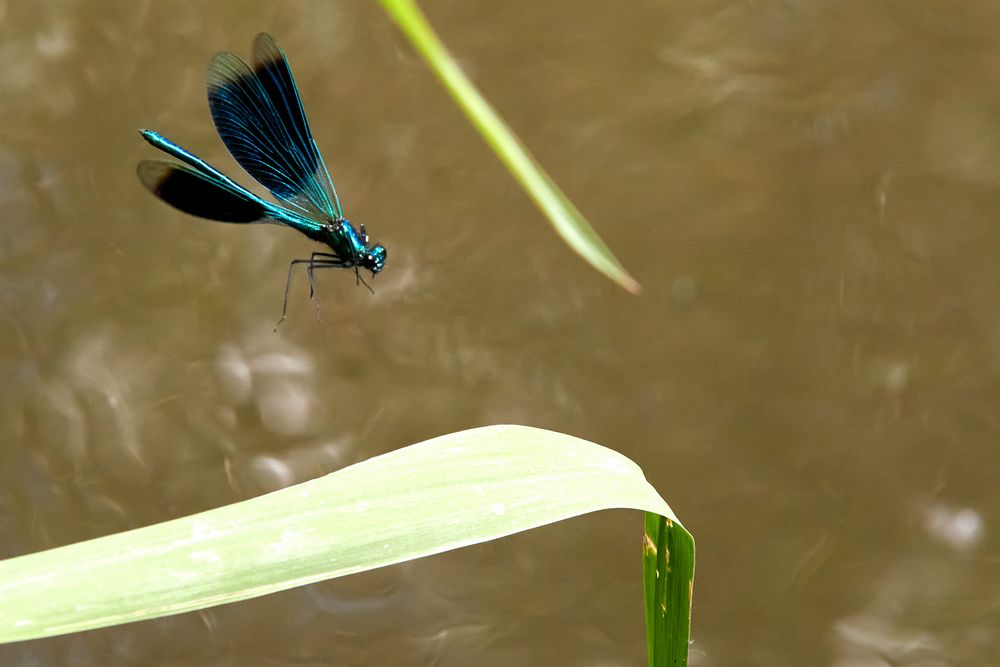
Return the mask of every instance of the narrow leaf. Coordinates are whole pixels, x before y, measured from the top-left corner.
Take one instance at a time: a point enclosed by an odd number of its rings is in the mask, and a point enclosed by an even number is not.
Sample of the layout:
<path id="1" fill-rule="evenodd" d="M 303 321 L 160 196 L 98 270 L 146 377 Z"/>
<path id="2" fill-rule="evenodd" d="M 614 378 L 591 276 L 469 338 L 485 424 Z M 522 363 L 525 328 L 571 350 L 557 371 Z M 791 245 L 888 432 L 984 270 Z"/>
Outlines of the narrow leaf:
<path id="1" fill-rule="evenodd" d="M 689 533 L 666 516 L 647 511 L 645 515 L 644 555 L 644 584 L 649 665 L 657 667 L 685 667 L 688 663 L 688 646 L 693 588 L 694 560 L 694 541 Z"/>
<path id="2" fill-rule="evenodd" d="M 566 243 L 596 269 L 634 294 L 638 294 L 642 287 L 621 265 L 582 214 L 552 180 L 510 128 L 463 73 L 454 58 L 440 40 L 419 8 L 413 0 L 381 0 L 382 5 L 427 62 L 470 120 L 515 178 L 528 193 Z"/>

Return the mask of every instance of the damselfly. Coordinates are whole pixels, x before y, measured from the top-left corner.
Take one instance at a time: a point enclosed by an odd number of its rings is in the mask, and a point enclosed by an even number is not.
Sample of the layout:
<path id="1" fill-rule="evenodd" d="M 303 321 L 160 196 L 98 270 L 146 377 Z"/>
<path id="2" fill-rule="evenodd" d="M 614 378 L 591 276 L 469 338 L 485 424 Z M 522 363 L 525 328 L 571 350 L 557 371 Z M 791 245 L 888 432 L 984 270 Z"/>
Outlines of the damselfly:
<path id="1" fill-rule="evenodd" d="M 210 61 L 207 77 L 209 105 L 217 132 L 236 161 L 280 201 L 279 205 L 258 197 L 194 154 L 153 131 L 140 130 L 145 141 L 184 163 L 151 159 L 138 164 L 138 177 L 151 192 L 181 211 L 212 220 L 234 223 L 272 223 L 288 226 L 325 245 L 330 251 L 314 252 L 308 257 L 290 261 L 279 324 L 285 319 L 292 272 L 296 265 L 305 264 L 310 286 L 310 299 L 315 299 L 315 269 L 335 267 L 353 269 L 357 280 L 364 283 L 358 269 L 369 269 L 373 276 L 382 270 L 388 253 L 381 244 L 370 245 L 364 225 L 355 228 L 345 217 L 327 169 L 312 136 L 287 59 L 274 39 L 264 32 L 255 39 L 251 66 L 232 53 L 219 53 Z"/>

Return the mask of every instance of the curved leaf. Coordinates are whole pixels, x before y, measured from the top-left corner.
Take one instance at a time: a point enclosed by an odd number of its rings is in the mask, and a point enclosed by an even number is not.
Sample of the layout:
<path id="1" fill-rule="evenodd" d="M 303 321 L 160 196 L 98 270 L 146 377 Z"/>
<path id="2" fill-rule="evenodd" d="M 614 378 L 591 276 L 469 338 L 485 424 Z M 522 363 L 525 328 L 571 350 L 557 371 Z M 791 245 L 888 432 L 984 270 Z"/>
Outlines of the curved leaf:
<path id="1" fill-rule="evenodd" d="M 491 426 L 450 434 L 384 454 L 322 477 L 253 499 L 163 523 L 0 562 L 0 643 L 44 637 L 206 608 L 471 545 L 590 512 L 612 508 L 634 508 L 664 517 L 689 540 L 673 513 L 631 460 L 614 451 L 568 435 L 522 426 Z M 686 647 L 686 624 L 680 644 Z"/>

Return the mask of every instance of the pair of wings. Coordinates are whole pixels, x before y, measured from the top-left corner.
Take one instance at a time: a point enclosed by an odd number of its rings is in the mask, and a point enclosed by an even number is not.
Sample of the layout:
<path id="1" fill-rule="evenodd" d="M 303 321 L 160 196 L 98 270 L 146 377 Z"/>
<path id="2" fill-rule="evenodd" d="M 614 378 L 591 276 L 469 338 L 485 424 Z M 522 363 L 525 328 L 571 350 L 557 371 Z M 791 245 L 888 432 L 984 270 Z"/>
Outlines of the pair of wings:
<path id="1" fill-rule="evenodd" d="M 254 41 L 252 67 L 232 53 L 219 53 L 210 62 L 207 76 L 209 105 L 217 131 L 232 155 L 245 170 L 299 216 L 309 219 L 338 221 L 343 217 L 340 203 L 324 162 L 315 143 L 287 60 L 275 40 L 263 32 Z M 142 135 L 151 144 L 185 163 L 151 160 L 140 163 L 138 173 L 141 180 L 152 192 L 168 203 L 188 213 L 224 222 L 253 222 L 271 218 L 282 219 L 281 209 L 257 197 L 196 156 L 154 132 L 143 130 Z"/>

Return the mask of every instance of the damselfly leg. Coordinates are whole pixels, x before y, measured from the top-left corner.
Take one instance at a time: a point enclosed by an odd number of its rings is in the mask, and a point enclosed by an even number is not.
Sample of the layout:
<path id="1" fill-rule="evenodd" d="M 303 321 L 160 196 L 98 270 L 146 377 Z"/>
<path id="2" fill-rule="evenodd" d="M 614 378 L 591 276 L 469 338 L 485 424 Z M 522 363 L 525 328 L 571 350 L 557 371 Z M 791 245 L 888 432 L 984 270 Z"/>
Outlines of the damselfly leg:
<path id="1" fill-rule="evenodd" d="M 315 297 L 316 291 L 314 271 L 318 268 L 343 268 L 351 266 L 350 260 L 346 260 L 330 253 L 320 252 L 315 252 L 308 258 L 301 258 L 293 259 L 289 265 L 283 299 L 282 314 L 275 326 L 275 332 L 286 318 L 288 299 L 293 270 L 296 265 L 303 264 L 307 265 L 307 270 L 310 292 L 310 298 L 316 310 L 317 320 L 320 320 L 320 311 L 318 303 Z"/>

